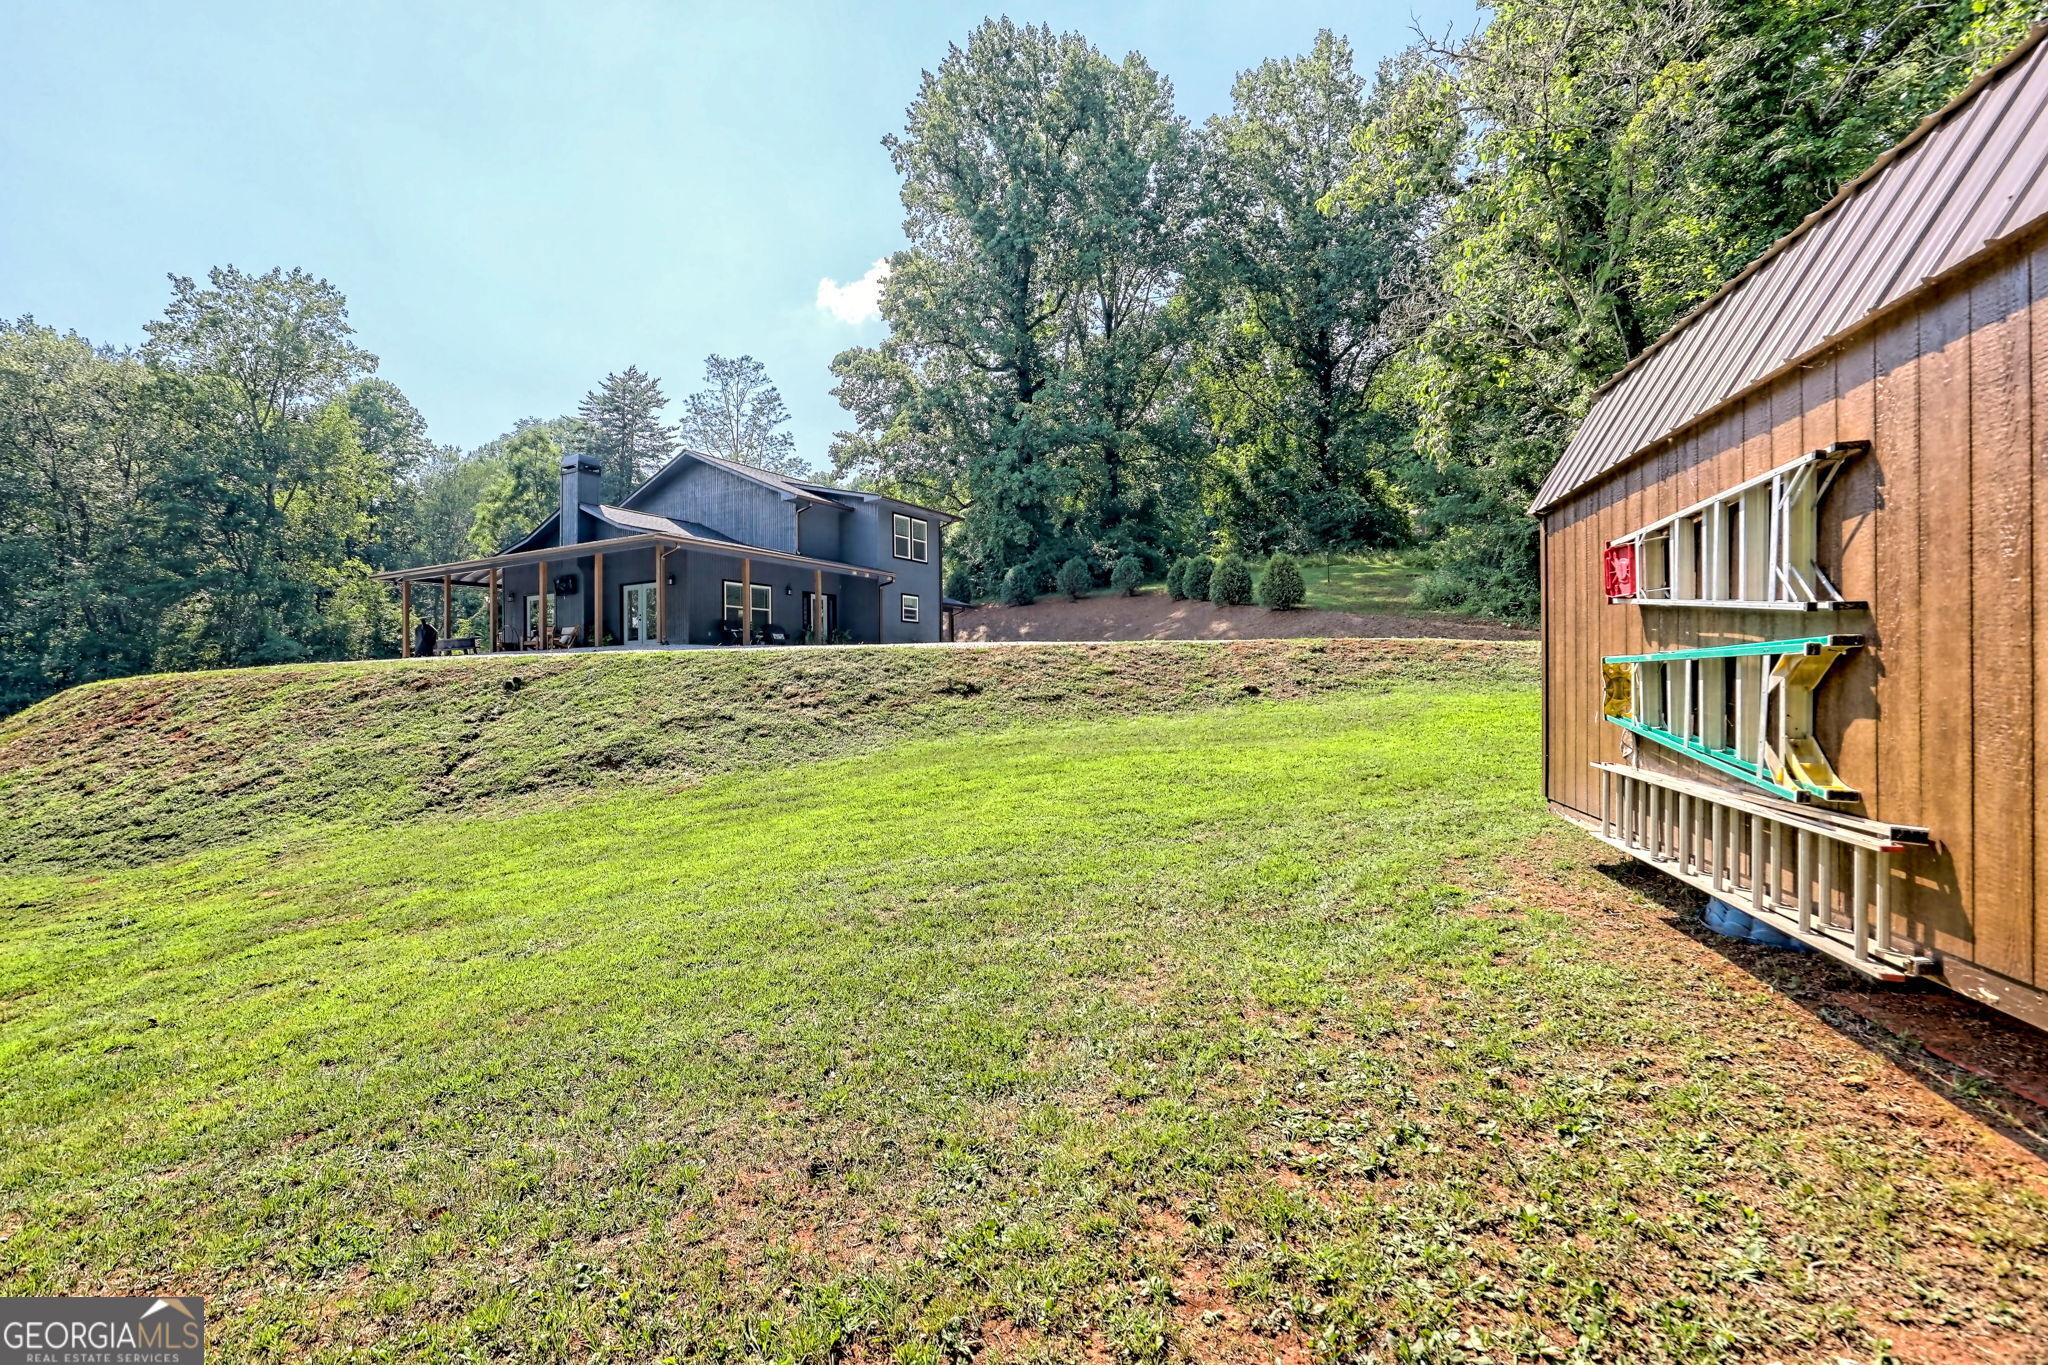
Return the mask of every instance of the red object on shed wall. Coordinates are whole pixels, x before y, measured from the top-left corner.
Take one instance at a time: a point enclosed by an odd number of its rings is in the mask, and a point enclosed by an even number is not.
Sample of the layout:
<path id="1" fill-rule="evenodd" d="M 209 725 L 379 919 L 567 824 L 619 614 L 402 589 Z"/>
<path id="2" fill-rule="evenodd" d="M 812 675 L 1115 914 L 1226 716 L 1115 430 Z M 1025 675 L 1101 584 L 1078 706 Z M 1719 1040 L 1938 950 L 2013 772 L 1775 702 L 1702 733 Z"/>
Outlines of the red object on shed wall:
<path id="1" fill-rule="evenodd" d="M 1636 594 L 1636 545 L 1632 542 L 1619 544 L 1610 544 L 1605 547 L 1604 566 L 1604 579 L 1605 595 L 1609 598 L 1633 598 Z"/>

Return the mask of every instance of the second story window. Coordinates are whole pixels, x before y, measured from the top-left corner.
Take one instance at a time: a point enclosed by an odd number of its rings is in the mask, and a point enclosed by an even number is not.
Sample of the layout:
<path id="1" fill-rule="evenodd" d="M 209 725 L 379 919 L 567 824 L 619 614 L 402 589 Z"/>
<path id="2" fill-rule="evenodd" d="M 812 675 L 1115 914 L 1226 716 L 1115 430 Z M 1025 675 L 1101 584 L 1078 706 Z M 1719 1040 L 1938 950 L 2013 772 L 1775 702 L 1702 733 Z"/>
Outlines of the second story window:
<path id="1" fill-rule="evenodd" d="M 897 513 L 893 519 L 893 550 L 896 558 L 921 563 L 928 562 L 928 523 L 923 520 Z"/>

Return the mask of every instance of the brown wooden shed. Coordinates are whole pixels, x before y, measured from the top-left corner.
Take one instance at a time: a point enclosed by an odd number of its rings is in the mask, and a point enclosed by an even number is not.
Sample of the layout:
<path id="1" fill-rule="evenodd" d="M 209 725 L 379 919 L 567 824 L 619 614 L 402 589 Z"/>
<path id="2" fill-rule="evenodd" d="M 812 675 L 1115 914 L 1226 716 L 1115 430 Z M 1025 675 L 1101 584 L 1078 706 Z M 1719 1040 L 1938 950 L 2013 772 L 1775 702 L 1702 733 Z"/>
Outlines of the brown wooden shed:
<path id="1" fill-rule="evenodd" d="M 2048 52 L 2038 32 L 1608 382 L 1539 494 L 1544 638 L 1544 787 L 1552 807 L 1599 837 L 1875 977 L 1938 974 L 1955 988 L 2048 1027 L 2048 811 L 2037 780 L 2048 753 L 2048 353 Z"/>

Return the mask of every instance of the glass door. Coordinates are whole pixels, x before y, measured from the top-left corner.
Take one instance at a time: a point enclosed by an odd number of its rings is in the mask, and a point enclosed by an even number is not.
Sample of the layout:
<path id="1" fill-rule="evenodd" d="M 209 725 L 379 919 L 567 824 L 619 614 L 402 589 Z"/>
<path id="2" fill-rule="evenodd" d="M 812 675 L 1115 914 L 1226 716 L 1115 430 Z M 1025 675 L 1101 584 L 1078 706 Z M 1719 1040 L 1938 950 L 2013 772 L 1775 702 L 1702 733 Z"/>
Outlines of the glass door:
<path id="1" fill-rule="evenodd" d="M 655 583 L 648 582 L 623 585 L 623 612 L 624 620 L 623 643 L 653 642 L 660 637 L 656 618 L 657 600 Z"/>

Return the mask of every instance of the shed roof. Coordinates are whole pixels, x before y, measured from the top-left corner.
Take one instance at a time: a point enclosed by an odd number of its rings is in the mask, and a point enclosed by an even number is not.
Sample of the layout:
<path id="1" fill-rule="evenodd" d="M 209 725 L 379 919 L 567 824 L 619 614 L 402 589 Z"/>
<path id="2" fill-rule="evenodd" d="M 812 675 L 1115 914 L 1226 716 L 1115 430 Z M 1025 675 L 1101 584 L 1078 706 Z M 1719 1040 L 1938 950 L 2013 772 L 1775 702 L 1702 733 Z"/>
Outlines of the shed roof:
<path id="1" fill-rule="evenodd" d="M 2046 24 L 1737 275 L 1603 385 L 1582 424 L 1540 489 L 1531 510 L 1540 513 L 1694 422 L 1813 355 L 1835 340 L 2048 215 L 2048 28 Z"/>

